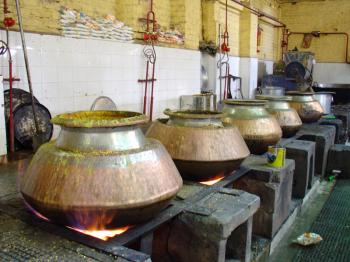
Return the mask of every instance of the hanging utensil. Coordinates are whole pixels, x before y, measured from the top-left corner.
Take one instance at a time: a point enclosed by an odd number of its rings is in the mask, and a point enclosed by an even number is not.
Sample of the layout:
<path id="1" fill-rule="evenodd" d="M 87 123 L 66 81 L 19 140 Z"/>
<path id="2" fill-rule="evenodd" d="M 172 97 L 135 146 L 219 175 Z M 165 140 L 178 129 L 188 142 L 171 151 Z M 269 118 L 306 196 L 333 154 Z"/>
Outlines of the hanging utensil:
<path id="1" fill-rule="evenodd" d="M 16 5 L 16 9 L 18 18 L 18 22 L 21 36 L 22 46 L 24 57 L 26 70 L 29 89 L 31 97 L 31 102 L 33 113 L 35 131 L 33 137 L 33 147 L 34 151 L 42 144 L 45 142 L 45 137 L 41 134 L 37 117 L 37 114 L 35 106 L 35 102 L 33 93 L 31 77 L 28 58 L 27 50 L 26 45 L 25 38 L 23 30 L 23 25 L 20 4 L 19 0 L 15 0 Z"/>

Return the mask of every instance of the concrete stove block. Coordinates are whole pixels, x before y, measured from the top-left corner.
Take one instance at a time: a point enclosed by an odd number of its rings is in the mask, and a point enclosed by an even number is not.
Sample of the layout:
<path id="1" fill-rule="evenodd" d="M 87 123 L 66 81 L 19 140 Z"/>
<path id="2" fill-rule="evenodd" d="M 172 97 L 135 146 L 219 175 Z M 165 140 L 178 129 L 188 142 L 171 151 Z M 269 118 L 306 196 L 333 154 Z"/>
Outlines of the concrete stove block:
<path id="1" fill-rule="evenodd" d="M 347 137 L 350 138 L 350 106 L 344 105 L 334 105 L 332 109 L 332 113 L 343 122 L 344 129 L 346 130 Z"/>
<path id="2" fill-rule="evenodd" d="M 153 261 L 182 261 L 186 262 L 198 261 L 209 262 L 214 261 L 223 262 L 229 260 L 250 261 L 251 255 L 252 221 L 253 214 L 258 210 L 260 203 L 260 199 L 256 196 L 243 191 L 224 187 L 221 191 L 208 195 L 194 205 L 179 216 L 169 225 L 167 230 L 162 230 L 164 235 L 166 235 L 167 250 L 166 254 L 159 255 Z M 197 185 L 184 185 L 183 189 L 179 192 L 180 200 L 189 196 L 189 191 L 196 191 L 200 187 Z"/>
<path id="3" fill-rule="evenodd" d="M 251 170 L 244 176 L 234 183 L 234 187 L 259 196 L 261 200 L 261 206 L 254 216 L 253 225 L 253 234 L 260 235 L 268 238 L 272 238 L 289 215 L 290 211 L 292 193 L 293 177 L 294 168 L 295 168 L 294 160 L 287 159 L 284 168 L 274 168 L 266 165 L 267 161 L 265 157 L 253 155 L 250 155 L 242 164 Z"/>
<path id="4" fill-rule="evenodd" d="M 349 179 L 350 177 L 350 146 L 346 145 L 336 144 L 330 148 L 328 156 L 327 169 L 327 175 L 332 175 L 333 170 L 337 170 L 341 171 L 339 175 L 340 178 L 344 178 Z"/>
<path id="5" fill-rule="evenodd" d="M 325 174 L 327 162 L 328 152 L 331 146 L 334 145 L 336 129 L 334 126 L 327 126 L 311 124 L 304 124 L 301 129 L 297 134 L 298 136 L 298 140 L 303 140 L 312 141 L 316 143 L 315 161 L 315 174 L 323 178 Z"/>
<path id="6" fill-rule="evenodd" d="M 335 139 L 335 143 L 340 144 L 345 144 L 345 143 L 347 140 L 347 132 L 346 128 L 345 128 L 342 120 L 340 119 L 322 119 L 319 121 L 319 125 L 333 126 L 336 128 Z"/>
<path id="7" fill-rule="evenodd" d="M 315 142 L 299 140 L 294 140 L 285 145 L 286 151 L 286 158 L 295 160 L 295 169 L 293 179 L 292 198 L 304 198 L 308 191 L 312 186 L 314 182 L 315 153 L 315 149 L 316 145 Z"/>

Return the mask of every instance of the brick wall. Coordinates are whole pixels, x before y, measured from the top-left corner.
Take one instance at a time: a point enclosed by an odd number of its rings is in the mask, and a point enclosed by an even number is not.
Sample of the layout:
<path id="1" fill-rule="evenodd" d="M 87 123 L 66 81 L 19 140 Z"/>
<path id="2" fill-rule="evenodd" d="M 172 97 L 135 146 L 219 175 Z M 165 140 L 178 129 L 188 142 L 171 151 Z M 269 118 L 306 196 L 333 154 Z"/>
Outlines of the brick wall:
<path id="1" fill-rule="evenodd" d="M 139 18 L 145 17 L 149 8 L 150 0 L 144 0 L 61 0 L 21 0 L 24 26 L 26 31 L 56 34 L 60 34 L 59 17 L 59 10 L 61 6 L 65 6 L 82 11 L 93 17 L 99 17 L 109 14 L 115 15 L 119 19 L 131 26 L 137 31 L 141 31 L 145 28 L 145 24 L 139 21 Z M 185 48 L 194 49 L 198 49 L 198 44 L 202 39 L 216 41 L 218 36 L 218 25 L 221 24 L 224 31 L 225 9 L 225 0 L 154 0 L 154 9 L 159 24 L 166 30 L 171 28 L 175 28 L 181 31 L 185 36 Z M 243 8 L 229 0 L 229 6 L 228 23 L 230 38 L 229 42 L 231 49 L 231 55 L 256 56 L 253 50 L 252 42 L 256 33 L 256 26 L 249 21 L 249 28 L 250 32 L 241 36 L 242 30 L 240 32 L 240 14 Z M 263 25 L 265 34 L 259 57 L 266 59 L 274 59 L 276 56 L 276 30 L 269 25 Z M 278 5 L 276 5 L 276 0 L 250 0 L 251 5 L 272 15 L 278 15 Z M 240 48 L 245 42 L 249 42 L 249 52 L 245 51 L 240 55 Z M 10 10 L 16 17 L 14 1 L 9 1 Z M 0 19 L 3 20 L 3 15 L 0 11 Z"/>
<path id="2" fill-rule="evenodd" d="M 282 4 L 281 7 L 283 20 L 291 31 L 300 31 L 304 32 L 319 31 L 340 32 L 344 31 L 350 34 L 350 0 L 340 0 L 336 1 L 326 0 L 328 1 L 316 2 L 301 2 L 293 5 L 291 4 Z M 289 49 L 296 47 L 300 50 L 315 52 L 317 62 L 345 62 L 345 38 L 342 36 L 322 36 L 319 38 L 313 38 L 310 49 L 302 49 L 301 46 L 303 35 L 292 35 L 289 39 Z"/>
<path id="3" fill-rule="evenodd" d="M 68 0 L 22 0 L 21 3 L 24 27 L 26 31 L 59 34 L 59 10 L 61 6 L 65 6 L 82 11 L 91 16 L 103 16 L 107 14 L 115 14 L 116 11 L 117 1 L 115 0 L 93 1 L 89 0 L 76 0 L 72 1 Z M 12 13 L 12 17 L 17 20 L 17 16 L 15 6 L 15 1 L 8 1 L 9 9 Z M 3 21 L 3 14 L 2 10 L 3 6 L 3 1 L 1 1 L 1 5 L 0 20 Z"/>

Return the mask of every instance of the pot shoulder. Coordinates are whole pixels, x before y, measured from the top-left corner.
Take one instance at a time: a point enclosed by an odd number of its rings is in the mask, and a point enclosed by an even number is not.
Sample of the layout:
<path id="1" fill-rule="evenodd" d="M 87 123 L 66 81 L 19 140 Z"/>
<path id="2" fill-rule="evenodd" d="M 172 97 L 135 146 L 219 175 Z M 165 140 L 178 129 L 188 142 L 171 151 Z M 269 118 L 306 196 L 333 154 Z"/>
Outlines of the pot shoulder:
<path id="1" fill-rule="evenodd" d="M 167 125 L 167 124 L 160 121 L 155 121 L 149 129 L 146 135 L 147 137 L 159 140 L 166 148 L 172 157 L 172 159 L 194 161 L 226 161 L 245 158 L 250 154 L 249 150 L 237 128 L 233 127 L 223 127 L 219 128 L 209 127 L 188 127 Z"/>
<path id="2" fill-rule="evenodd" d="M 228 125 L 232 125 L 236 126 L 242 135 L 244 139 L 250 138 L 260 140 L 282 137 L 282 131 L 279 124 L 276 119 L 272 116 L 267 116 L 267 117 L 255 119 L 233 119 L 229 117 L 224 118 L 223 122 Z"/>
<path id="3" fill-rule="evenodd" d="M 298 102 L 292 101 L 291 103 L 290 101 L 290 106 L 296 110 L 302 121 L 307 123 L 310 122 L 315 122 L 320 119 L 323 113 L 323 109 L 321 105 L 318 101 L 302 102 Z"/>
<path id="4" fill-rule="evenodd" d="M 278 122 L 281 127 L 288 126 L 301 126 L 302 124 L 302 122 L 297 112 L 293 109 L 290 109 L 286 110 L 279 110 L 269 111 L 271 115 L 272 115 L 276 118 Z"/>
<path id="5" fill-rule="evenodd" d="M 24 175 L 20 179 L 20 191 L 41 203 L 62 208 L 81 207 L 107 207 L 126 209 L 146 206 L 170 198 L 176 194 L 182 185 L 182 180 L 172 160 L 166 150 L 158 141 L 150 139 L 142 149 L 117 152 L 105 152 L 82 153 L 62 150 L 56 147 L 53 141 L 40 147 Z"/>

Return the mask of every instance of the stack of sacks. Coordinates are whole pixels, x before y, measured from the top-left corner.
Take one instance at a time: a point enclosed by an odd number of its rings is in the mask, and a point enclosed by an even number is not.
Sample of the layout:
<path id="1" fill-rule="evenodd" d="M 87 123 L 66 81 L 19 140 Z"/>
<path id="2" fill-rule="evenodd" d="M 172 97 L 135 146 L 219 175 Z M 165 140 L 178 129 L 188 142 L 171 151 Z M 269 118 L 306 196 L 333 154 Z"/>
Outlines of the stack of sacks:
<path id="1" fill-rule="evenodd" d="M 158 37 L 159 42 L 161 42 L 173 44 L 177 44 L 181 45 L 184 44 L 184 37 L 182 33 L 177 30 L 172 30 L 164 31 L 160 30 L 158 31 L 159 35 L 159 39 Z"/>
<path id="2" fill-rule="evenodd" d="M 62 7 L 60 11 L 61 16 L 60 21 L 61 26 L 63 35 L 65 36 L 77 38 L 101 39 L 105 39 L 116 40 L 126 42 L 133 42 L 133 29 L 127 26 L 122 22 L 117 20 L 114 16 L 108 15 L 103 18 L 94 19 L 81 12 L 64 7 Z"/>

